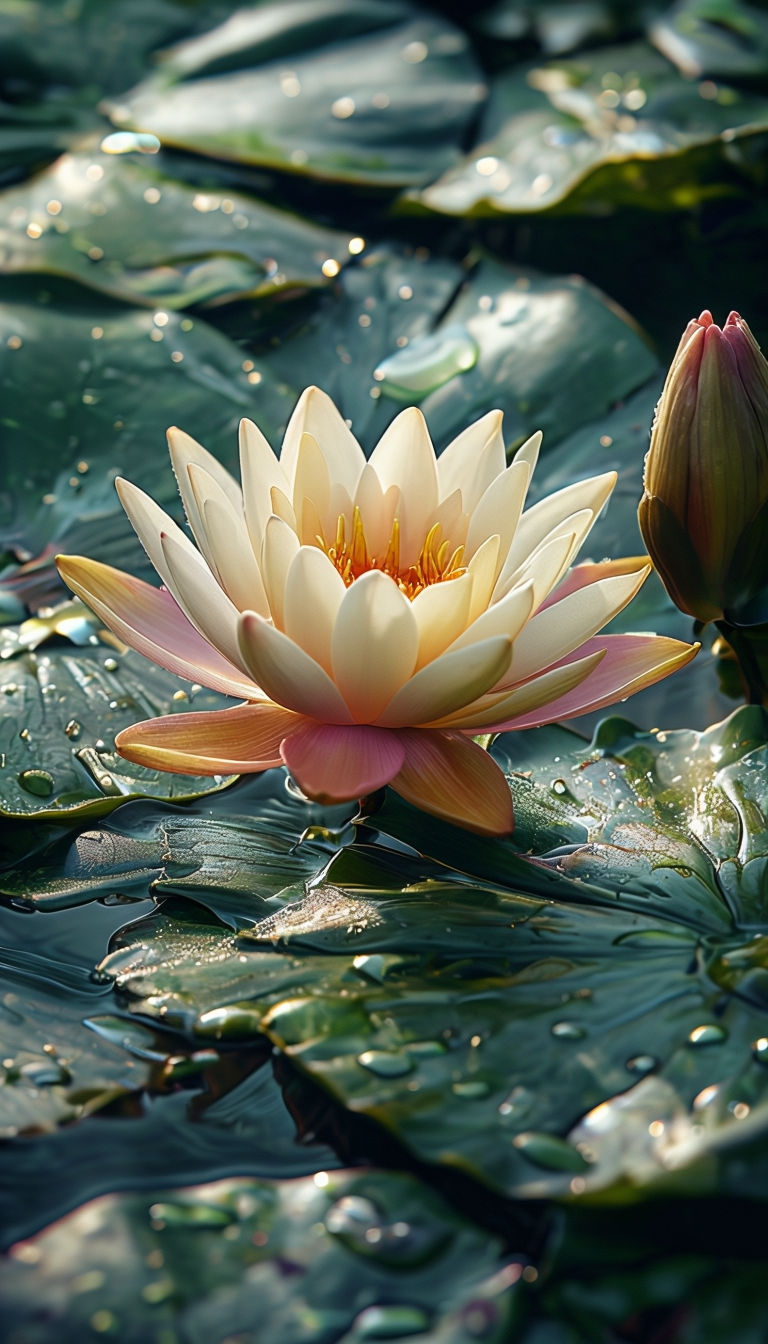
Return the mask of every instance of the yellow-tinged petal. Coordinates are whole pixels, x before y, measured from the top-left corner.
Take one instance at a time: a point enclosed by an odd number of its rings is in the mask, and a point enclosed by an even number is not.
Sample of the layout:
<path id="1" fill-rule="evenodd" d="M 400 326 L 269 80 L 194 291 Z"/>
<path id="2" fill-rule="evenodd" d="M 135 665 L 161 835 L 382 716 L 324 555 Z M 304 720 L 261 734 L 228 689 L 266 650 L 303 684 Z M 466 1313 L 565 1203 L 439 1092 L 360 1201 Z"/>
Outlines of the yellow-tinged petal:
<path id="1" fill-rule="evenodd" d="M 412 804 L 443 819 L 484 835 L 502 835 L 511 832 L 514 823 L 511 791 L 503 772 L 490 755 L 476 744 L 457 733 L 402 730 L 398 735 L 405 746 L 405 760 L 399 772 L 392 781 L 392 787 Z"/>
<path id="2" fill-rule="evenodd" d="M 528 623 L 515 642 L 511 665 L 504 681 L 510 685 L 524 681 L 554 664 L 581 645 L 618 614 L 636 594 L 650 571 L 649 565 L 633 573 L 603 579 L 576 591 L 538 612 Z"/>
<path id="3" fill-rule="evenodd" d="M 500 410 L 493 410 L 466 428 L 443 451 L 436 462 L 441 500 L 445 499 L 457 489 L 460 493 L 463 511 L 469 514 L 474 509 L 487 488 L 506 468 L 504 439 L 501 430 L 503 415 Z"/>
<path id="4" fill-rule="evenodd" d="M 237 607 L 258 610 L 267 615 L 266 596 L 242 509 L 235 509 L 228 497 L 215 480 L 199 467 L 192 463 L 188 469 L 188 478 L 202 521 L 206 542 L 206 553 L 222 587 Z"/>
<path id="5" fill-rule="evenodd" d="M 490 484 L 470 516 L 465 544 L 467 557 L 471 557 L 489 536 L 496 534 L 500 537 L 500 560 L 505 561 L 513 541 L 522 511 L 530 475 L 527 462 L 514 463 Z"/>
<path id="6" fill-rule="evenodd" d="M 259 556 L 265 524 L 273 511 L 271 497 L 272 487 L 277 487 L 287 498 L 289 485 L 279 460 L 262 433 L 249 419 L 242 419 L 239 430 L 240 460 L 246 521 L 254 553 Z"/>
<path id="7" fill-rule="evenodd" d="M 335 518 L 331 524 L 330 513 L 330 502 L 331 488 L 327 462 L 315 438 L 310 434 L 305 432 L 301 437 L 296 458 L 292 495 L 293 511 L 297 520 L 301 519 L 304 499 L 311 500 L 323 523 L 324 530 L 335 524 Z"/>
<path id="8" fill-rule="evenodd" d="M 284 613 L 285 587 L 289 568 L 300 548 L 299 540 L 290 525 L 276 515 L 272 515 L 267 520 L 264 530 L 260 566 L 263 584 L 273 621 L 278 628 L 284 628 Z"/>
<path id="9" fill-rule="evenodd" d="M 362 723 L 373 722 L 398 689 L 412 676 L 418 652 L 418 629 L 411 604 L 391 579 L 379 571 L 371 570 L 352 583 L 346 592 L 339 608 L 332 640 L 333 677 L 354 719 Z"/>
<path id="10" fill-rule="evenodd" d="M 280 457 L 282 467 L 292 490 L 302 436 L 306 433 L 312 435 L 317 442 L 326 460 L 330 479 L 340 482 L 352 497 L 365 463 L 365 457 L 359 445 L 330 397 L 317 387 L 309 387 L 302 394 L 287 426 Z"/>
<path id="11" fill-rule="evenodd" d="M 243 494 L 239 484 L 214 456 L 186 432 L 174 426 L 167 431 L 167 439 L 173 468 L 183 497 L 184 493 L 181 480 L 191 466 L 195 465 L 204 470 L 215 480 L 218 486 L 225 494 L 235 510 L 242 511 L 243 505 Z"/>
<path id="12" fill-rule="evenodd" d="M 114 745 L 121 756 L 141 766 L 192 775 L 256 773 L 282 764 L 280 744 L 287 733 L 304 721 L 281 706 L 267 702 L 259 705 L 247 705 L 225 710 L 163 716 L 135 724 L 119 733 Z"/>
<path id="13" fill-rule="evenodd" d="M 401 412 L 388 427 L 370 458 L 370 465 L 375 470 L 384 492 L 394 485 L 400 490 L 400 500 L 396 511 L 400 525 L 400 559 L 403 567 L 414 563 L 422 548 L 430 518 L 438 503 L 438 487 L 435 454 L 424 417 L 418 408 L 412 407 Z"/>
<path id="14" fill-rule="evenodd" d="M 465 731 L 481 731 L 549 704 L 553 699 L 562 697 L 590 675 L 605 655 L 605 649 L 600 649 L 586 656 L 553 668 L 510 690 L 493 691 L 465 708 L 451 714 L 442 715 L 427 726 L 431 727 L 461 729 Z"/>
<path id="15" fill-rule="evenodd" d="M 427 586 L 413 600 L 411 606 L 418 629 L 419 646 L 416 669 L 420 668 L 440 655 L 464 631 L 469 618 L 473 584 L 472 575 L 466 573 L 457 578 Z"/>
<path id="16" fill-rule="evenodd" d="M 331 641 L 339 609 L 347 591 L 339 573 L 323 551 L 314 546 L 303 546 L 295 554 L 288 567 L 284 590 L 283 627 L 285 634 L 321 665 L 332 676 Z"/>
<path id="17" fill-rule="evenodd" d="M 595 519 L 609 497 L 616 483 L 617 473 L 612 471 L 570 485 L 546 497 L 526 510 L 520 520 L 514 540 L 503 569 L 508 573 L 527 558 L 547 536 L 556 534 L 562 527 L 564 520 L 587 509 Z M 584 531 L 582 539 L 587 535 L 588 527 Z"/>
<path id="18" fill-rule="evenodd" d="M 419 671 L 400 689 L 376 720 L 381 726 L 394 727 L 418 726 L 448 715 L 475 700 L 496 683 L 508 668 L 513 643 L 507 636 L 495 636 L 457 651 L 445 653 Z"/>
<path id="19" fill-rule="evenodd" d="M 176 531 L 170 534 L 161 533 L 160 544 L 168 577 L 168 586 L 185 612 L 201 634 L 235 664 L 243 666 L 237 638 L 237 609 L 216 581 L 200 555 L 182 535 Z"/>
<path id="20" fill-rule="evenodd" d="M 517 640 L 534 608 L 535 595 L 533 586 L 530 582 L 512 590 L 503 598 L 483 612 L 471 626 L 467 627 L 451 646 L 452 650 L 462 649 L 494 636 L 504 635 L 511 640 Z"/>
<path id="21" fill-rule="evenodd" d="M 385 492 L 376 472 L 370 463 L 366 463 L 358 483 L 353 506 L 359 509 L 360 515 L 370 554 L 380 560 L 386 553 L 391 534 L 396 509 L 400 499 L 400 491 L 396 485 L 392 485 Z M 348 529 L 352 524 L 352 509 L 338 508 L 334 510 L 338 514 L 344 513 Z"/>
<path id="22" fill-rule="evenodd" d="M 499 568 L 500 537 L 496 534 L 488 537 L 476 551 L 467 564 L 467 572 L 472 576 L 472 592 L 467 625 L 471 624 L 487 607 L 490 601 Z"/>
<path id="23" fill-rule="evenodd" d="M 254 612 L 244 612 L 240 618 L 239 634 L 242 655 L 254 678 L 274 701 L 296 712 L 326 723 L 348 723 L 353 721 L 339 690 L 323 667 L 286 635 Z"/>

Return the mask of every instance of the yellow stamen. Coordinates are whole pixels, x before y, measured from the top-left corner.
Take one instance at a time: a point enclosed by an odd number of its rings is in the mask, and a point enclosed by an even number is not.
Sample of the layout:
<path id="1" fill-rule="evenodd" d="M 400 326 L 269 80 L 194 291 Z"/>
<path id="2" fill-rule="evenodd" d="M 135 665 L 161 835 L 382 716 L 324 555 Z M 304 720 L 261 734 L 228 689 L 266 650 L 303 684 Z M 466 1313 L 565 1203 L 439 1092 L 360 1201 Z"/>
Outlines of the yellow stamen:
<path id="1" fill-rule="evenodd" d="M 400 533 L 399 520 L 394 518 L 388 543 L 382 559 L 370 554 L 359 509 L 355 506 L 350 537 L 347 541 L 346 517 L 342 514 L 338 516 L 335 538 L 330 546 L 321 535 L 316 537 L 317 543 L 329 557 L 347 586 L 366 572 L 377 570 L 386 574 L 396 582 L 403 593 L 411 600 L 430 585 L 459 577 L 467 572 L 462 564 L 464 548 L 460 545 L 452 550 L 450 541 L 441 539 L 442 525 L 436 522 L 428 533 L 415 563 L 402 568 L 400 564 Z"/>

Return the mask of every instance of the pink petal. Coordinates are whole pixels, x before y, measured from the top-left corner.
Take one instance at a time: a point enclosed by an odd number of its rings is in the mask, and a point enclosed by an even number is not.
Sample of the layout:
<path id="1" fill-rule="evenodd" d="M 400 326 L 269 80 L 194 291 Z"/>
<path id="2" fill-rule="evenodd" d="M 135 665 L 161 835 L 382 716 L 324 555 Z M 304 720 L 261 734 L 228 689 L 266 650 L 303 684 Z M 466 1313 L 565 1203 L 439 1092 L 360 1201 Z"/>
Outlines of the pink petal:
<path id="1" fill-rule="evenodd" d="M 605 650 L 605 655 L 592 672 L 574 689 L 542 706 L 529 712 L 493 725 L 495 731 L 534 727 L 558 720 L 571 718 L 612 704 L 659 681 L 691 660 L 701 647 L 697 644 L 689 645 L 679 640 L 653 635 L 630 634 L 596 637 L 587 641 L 555 666 L 563 666 L 586 655 Z"/>
<path id="2" fill-rule="evenodd" d="M 305 721 L 286 737 L 281 747 L 282 758 L 304 793 L 322 802 L 337 802 L 365 796 L 388 783 L 402 766 L 405 754 L 404 747 L 399 735 L 390 731 L 364 725 L 328 725 Z"/>
<path id="3" fill-rule="evenodd" d="M 135 577 L 102 563 L 78 556 L 58 556 L 57 563 L 61 574 L 67 584 L 121 640 L 159 665 L 180 676 L 242 700 L 264 698 L 260 688 L 222 655 L 194 628 L 167 590 L 156 588 Z"/>
<path id="4" fill-rule="evenodd" d="M 498 765 L 482 748 L 459 733 L 408 729 L 399 731 L 398 736 L 405 746 L 405 763 L 391 782 L 392 787 L 416 807 L 481 834 L 500 835 L 509 833 L 514 826 L 512 796 L 506 778 Z"/>
<path id="5" fill-rule="evenodd" d="M 282 765 L 280 745 L 284 737 L 296 725 L 298 717 L 290 711 L 270 703 L 247 705 L 218 711 L 169 715 L 134 724 L 117 735 L 114 743 L 120 755 L 135 763 L 152 768 L 193 775 L 251 773 Z"/>

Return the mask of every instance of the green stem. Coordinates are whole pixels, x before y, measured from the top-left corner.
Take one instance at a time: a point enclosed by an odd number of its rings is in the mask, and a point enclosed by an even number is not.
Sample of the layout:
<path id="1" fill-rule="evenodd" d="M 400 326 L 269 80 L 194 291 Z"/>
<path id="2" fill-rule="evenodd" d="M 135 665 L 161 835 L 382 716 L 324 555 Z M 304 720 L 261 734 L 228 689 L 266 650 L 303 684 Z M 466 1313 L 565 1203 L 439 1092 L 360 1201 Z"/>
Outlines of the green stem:
<path id="1" fill-rule="evenodd" d="M 717 628 L 731 649 L 737 662 L 744 692 L 747 703 L 763 705 L 768 703 L 768 664 L 760 655 L 765 652 L 765 627 L 756 627 L 752 630 L 748 628 L 731 626 L 726 620 L 715 622 Z"/>

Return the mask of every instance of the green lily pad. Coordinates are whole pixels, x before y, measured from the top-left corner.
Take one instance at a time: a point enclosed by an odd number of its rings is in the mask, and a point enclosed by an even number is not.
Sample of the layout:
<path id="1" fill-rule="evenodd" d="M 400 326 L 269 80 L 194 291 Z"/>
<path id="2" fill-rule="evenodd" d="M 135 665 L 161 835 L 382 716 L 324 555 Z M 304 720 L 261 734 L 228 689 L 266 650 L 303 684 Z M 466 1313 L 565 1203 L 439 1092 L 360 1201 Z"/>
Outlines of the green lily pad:
<path id="1" fill-rule="evenodd" d="M 482 257 L 466 271 L 457 265 L 381 249 L 371 252 L 358 267 L 348 267 L 340 278 L 339 294 L 323 299 L 303 331 L 266 354 L 266 365 L 286 383 L 304 369 L 334 397 L 363 443 L 370 448 L 405 401 L 420 404 L 438 448 L 494 406 L 504 411 L 506 441 L 514 446 L 538 428 L 545 432 L 545 450 L 638 388 L 657 368 L 655 357 L 631 319 L 578 277 L 549 277 Z"/>
<path id="2" fill-rule="evenodd" d="M 423 1160 L 461 1168 L 508 1195 L 628 1198 L 645 1188 L 705 1190 L 739 1186 L 738 1144 L 761 1134 L 768 1098 L 763 1040 L 768 1002 L 768 940 L 763 901 L 768 845 L 764 712 L 747 708 L 710 733 L 643 734 L 617 719 L 605 722 L 588 751 L 565 728 L 506 736 L 496 745 L 516 793 L 524 781 L 515 841 L 477 841 L 398 803 L 388 803 L 367 843 L 342 851 L 304 897 L 274 911 L 235 938 L 178 903 L 122 932 L 101 967 L 132 1009 L 198 1039 L 240 1043 L 267 1034 L 300 1069 L 354 1112 L 367 1115 L 391 1131 Z"/>
<path id="3" fill-rule="evenodd" d="M 500 1239 L 478 1229 L 412 1176 L 375 1171 L 323 1173 L 314 1178 L 283 1182 L 242 1178 L 139 1194 L 115 1194 L 90 1202 L 30 1240 L 16 1244 L 0 1269 L 8 1330 L 14 1335 L 41 1344 L 52 1326 L 59 1332 L 116 1333 L 127 1344 L 168 1337 L 255 1338 L 254 1330 L 287 1344 L 417 1338 L 431 1344 L 462 1344 L 470 1336 L 501 1344 L 516 1318 L 521 1265 L 502 1256 Z"/>
<path id="4" fill-rule="evenodd" d="M 768 17 L 758 6 L 731 0 L 680 0 L 657 18 L 649 26 L 649 38 L 688 80 L 711 76 L 738 79 L 763 77 L 768 57 Z"/>
<path id="5" fill-rule="evenodd" d="M 87 967 L 46 954 L 2 946 L 0 956 L 3 985 L 0 994 L 0 1024 L 3 1042 L 3 1057 L 0 1072 L 0 1135 L 3 1139 L 44 1133 L 88 1115 L 143 1086 L 147 1068 L 114 1044 L 100 1046 L 82 1021 L 84 1010 L 98 1011 L 110 984 L 91 979 Z"/>
<path id="6" fill-rule="evenodd" d="M 43 911 L 66 909 L 119 892 L 122 898 L 144 898 L 149 884 L 157 896 L 180 895 L 211 909 L 217 917 L 234 928 L 247 927 L 293 899 L 302 880 L 314 877 L 337 847 L 342 833 L 333 828 L 344 824 L 355 805 L 326 808 L 299 800 L 287 791 L 285 771 L 277 770 L 243 778 L 225 791 L 209 793 L 183 808 L 156 800 L 125 803 L 92 829 L 82 830 L 75 838 L 59 835 L 0 873 L 0 891 L 20 907 Z"/>
<path id="7" fill-rule="evenodd" d="M 231 467 L 237 456 L 237 424 L 243 415 L 253 415 L 271 435 L 284 424 L 294 399 L 258 361 L 246 360 L 235 344 L 200 319 L 162 311 L 130 310 L 52 278 L 45 290 L 31 277 L 6 280 L 0 312 L 0 385 L 3 395 L 0 441 L 5 471 L 0 506 L 0 548 L 19 557 L 20 564 L 3 574 L 3 584 L 36 607 L 62 597 L 65 591 L 52 564 L 57 551 L 79 552 L 137 573 L 147 573 L 146 561 L 113 490 L 115 476 L 124 473 L 159 500 L 178 508 L 176 487 L 163 445 L 166 428 L 175 423 L 192 431 Z"/>
<path id="8" fill-rule="evenodd" d="M 0 245 L 7 273 L 46 272 L 67 276 L 115 297 L 162 308 L 224 303 L 235 298 L 283 295 L 329 283 L 321 268 L 325 261 L 348 258 L 349 235 L 323 228 L 233 191 L 203 192 L 163 174 L 137 156 L 96 150 L 65 155 L 43 173 L 0 196 Z M 119 148 L 119 134 L 104 138 L 102 148 Z M 135 145 L 136 137 L 127 135 L 128 147 Z"/>
<path id="9" fill-rule="evenodd" d="M 584 52 L 569 59 L 513 69 L 495 79 L 476 145 L 462 162 L 404 201 L 404 209 L 420 207 L 452 215 L 532 214 L 549 210 L 571 213 L 613 212 L 620 206 L 653 210 L 689 209 L 710 196 L 749 190 L 754 176 L 749 157 L 764 155 L 768 132 L 768 98 L 709 81 L 700 86 L 682 78 L 661 56 L 642 43 Z"/>
<path id="10" fill-rule="evenodd" d="M 27 653 L 0 665 L 0 694 L 2 698 L 0 769 L 0 816 L 66 824 L 104 815 L 133 795 L 187 800 L 221 787 L 222 778 L 181 776 L 129 764 L 114 752 L 115 733 L 142 718 L 188 709 L 192 698 L 199 709 L 227 704 L 225 698 L 203 689 L 181 689 L 177 679 L 132 652 L 116 656 L 93 649 L 71 652 L 53 648 L 43 653 Z"/>
<path id="11" fill-rule="evenodd" d="M 158 71 L 110 106 L 116 125 L 155 134 L 164 144 L 229 161 L 266 166 L 317 178 L 389 188 L 420 182 L 454 163 L 462 140 L 487 91 L 465 35 L 444 19 L 419 12 L 409 5 L 378 0 L 294 0 L 289 4 L 264 4 L 229 17 L 223 25 L 164 52 Z"/>

